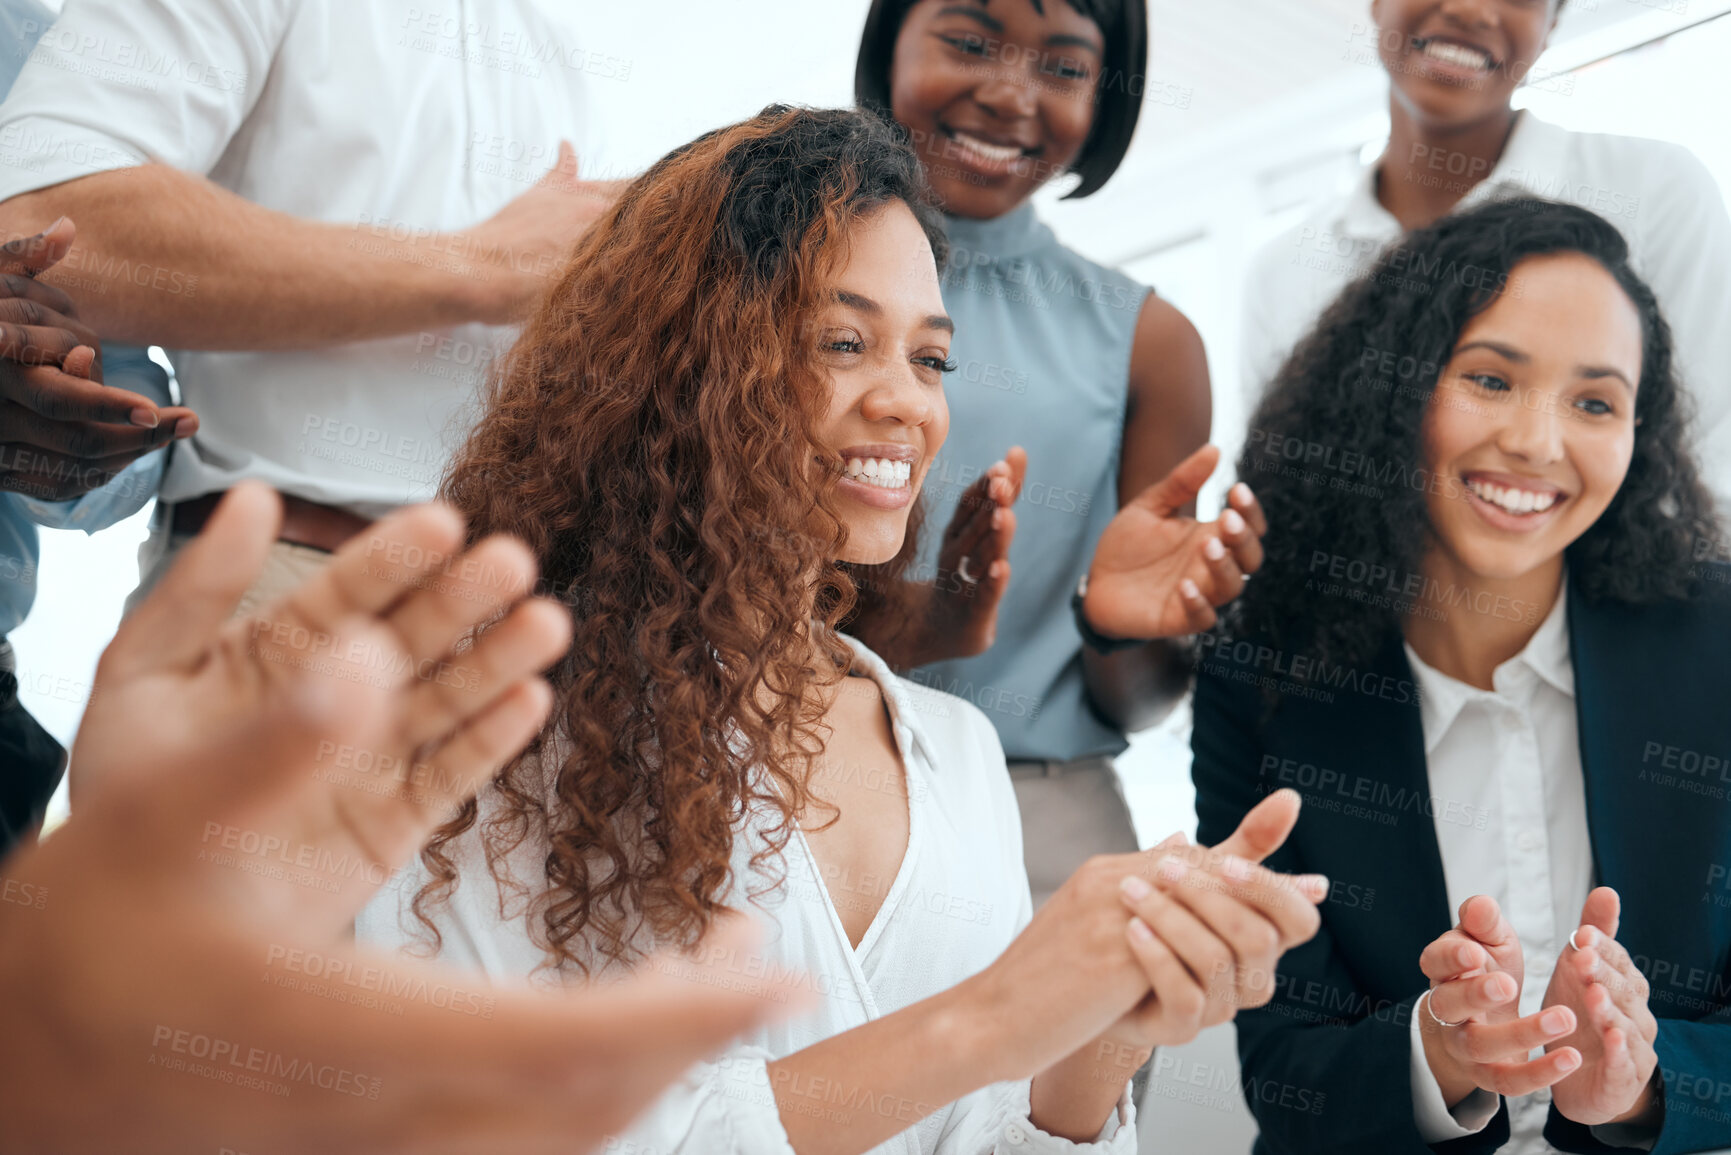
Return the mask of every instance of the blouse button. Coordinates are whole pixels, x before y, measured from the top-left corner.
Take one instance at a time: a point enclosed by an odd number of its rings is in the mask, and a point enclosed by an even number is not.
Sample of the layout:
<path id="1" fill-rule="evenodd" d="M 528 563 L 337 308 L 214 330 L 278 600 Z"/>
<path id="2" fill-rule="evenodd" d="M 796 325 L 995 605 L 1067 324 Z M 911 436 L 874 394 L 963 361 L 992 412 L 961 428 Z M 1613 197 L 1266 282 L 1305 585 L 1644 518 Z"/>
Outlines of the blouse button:
<path id="1" fill-rule="evenodd" d="M 1026 1142 L 1027 1134 L 1019 1125 L 1012 1123 L 1005 1126 L 1004 1137 L 1013 1145 L 1021 1145 Z"/>

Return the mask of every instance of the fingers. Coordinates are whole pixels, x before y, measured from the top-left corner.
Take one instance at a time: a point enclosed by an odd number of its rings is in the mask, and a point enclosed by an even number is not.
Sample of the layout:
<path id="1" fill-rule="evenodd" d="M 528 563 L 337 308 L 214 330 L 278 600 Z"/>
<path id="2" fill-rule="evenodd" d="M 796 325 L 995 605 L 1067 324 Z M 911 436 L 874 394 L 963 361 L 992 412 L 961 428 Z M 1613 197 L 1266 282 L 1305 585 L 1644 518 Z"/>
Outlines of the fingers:
<path id="1" fill-rule="evenodd" d="M 1010 491 L 1005 506 L 1013 506 L 1020 496 L 1025 480 L 1028 461 L 1026 450 L 1018 445 L 1010 448 L 1003 459 L 1008 467 L 1009 473 Z"/>
<path id="2" fill-rule="evenodd" d="M 1181 859 L 1171 857 L 1162 863 L 1157 877 L 1163 892 L 1193 913 L 1232 952 L 1234 969 L 1230 977 L 1233 1006 L 1261 1006 L 1274 995 L 1276 966 L 1283 950 L 1313 936 L 1321 921 L 1314 908 L 1292 885 L 1272 886 L 1247 881 L 1236 884 L 1241 893 L 1232 893 L 1231 884 L 1202 871 L 1188 869 Z M 1211 986 L 1229 976 L 1211 976 Z"/>
<path id="3" fill-rule="evenodd" d="M 0 401 L 0 429 L 4 429 L 6 439 L 62 453 L 74 459 L 93 460 L 124 454 L 141 454 L 161 447 L 177 437 L 190 436 L 197 426 L 189 417 L 186 431 L 181 431 L 175 418 L 150 427 L 78 420 L 51 420 L 13 401 Z"/>
<path id="4" fill-rule="evenodd" d="M 49 366 L 27 367 L 0 365 L 0 398 L 10 400 L 50 421 L 83 421 L 154 428 L 162 422 L 164 412 L 152 400 L 140 394 L 107 386 Z M 0 349 L 0 360 L 8 355 L 4 349 Z M 77 345 L 69 345 L 66 351 L 69 355 Z M 191 415 L 188 409 L 175 412 Z"/>
<path id="5" fill-rule="evenodd" d="M 1233 600 L 1242 592 L 1245 582 L 1244 572 L 1239 566 L 1232 553 L 1219 538 L 1210 534 L 1205 537 L 1202 549 L 1203 559 L 1209 573 L 1210 582 L 1209 599 L 1216 606 L 1221 606 Z"/>
<path id="6" fill-rule="evenodd" d="M 282 505 L 273 490 L 259 482 L 245 481 L 230 489 L 201 533 L 182 551 L 172 567 L 140 606 L 123 620 L 103 659 L 99 673 L 127 678 L 140 669 L 173 667 L 194 662 L 207 652 L 214 637 L 262 570 L 268 549 L 278 534 Z"/>
<path id="7" fill-rule="evenodd" d="M 1583 907 L 1581 925 L 1594 927 L 1611 940 L 1616 938 L 1620 920 L 1620 896 L 1613 888 L 1602 886 L 1596 888 L 1589 893 Z M 1583 941 L 1577 936 L 1576 942 Z"/>
<path id="8" fill-rule="evenodd" d="M 1218 522 L 1222 541 L 1238 568 L 1246 575 L 1255 573 L 1260 569 L 1264 559 L 1264 551 L 1260 538 L 1252 530 L 1246 519 L 1238 512 L 1229 508 L 1221 516 Z"/>
<path id="9" fill-rule="evenodd" d="M 1192 579 L 1186 578 L 1179 583 L 1178 596 L 1186 618 L 1186 632 L 1192 634 L 1202 633 L 1212 628 L 1218 620 L 1217 610 Z"/>
<path id="10" fill-rule="evenodd" d="M 1486 946 L 1494 949 L 1511 945 L 1518 948 L 1519 943 L 1512 926 L 1503 915 L 1497 902 L 1488 896 L 1476 895 L 1464 901 L 1459 912 L 1459 929 Z"/>
<path id="11" fill-rule="evenodd" d="M 1266 920 L 1277 934 L 1276 949 L 1283 951 L 1313 938 L 1321 923 L 1316 907 L 1328 895 L 1328 880 L 1323 875 L 1283 875 L 1232 856 L 1208 855 L 1205 861 L 1192 865 L 1179 856 L 1166 857 L 1156 868 L 1155 879 L 1169 893 L 1192 908 L 1220 933 L 1228 929 L 1209 918 L 1204 908 L 1191 901 L 1193 895 L 1202 895 L 1209 908 L 1226 912 L 1226 906 L 1213 905 L 1220 901 Z"/>
<path id="12" fill-rule="evenodd" d="M 494 617 L 518 600 L 533 586 L 537 563 L 527 547 L 515 539 L 495 536 L 485 539 L 454 562 L 428 574 L 426 581 L 413 588 L 389 613 L 387 621 L 416 665 L 448 656 L 466 631 Z"/>
<path id="13" fill-rule="evenodd" d="M 1269 527 L 1265 513 L 1250 487 L 1245 482 L 1238 482 L 1228 491 L 1227 505 L 1244 519 L 1252 533 L 1259 538 L 1266 535 Z"/>
<path id="14" fill-rule="evenodd" d="M 1492 960 L 1483 946 L 1457 928 L 1440 936 L 1422 951 L 1419 962 L 1422 973 L 1434 983 L 1448 982 L 1488 967 Z"/>
<path id="15" fill-rule="evenodd" d="M 382 617 L 394 604 L 410 595 L 428 574 L 453 561 L 463 541 L 464 523 L 453 508 L 437 502 L 404 508 L 383 519 L 346 543 L 323 569 L 289 595 L 287 601 L 263 611 L 263 618 L 290 618 L 311 629 L 329 634 L 339 620 L 353 614 Z"/>
<path id="16" fill-rule="evenodd" d="M 0 444 L 0 488 L 39 500 L 57 501 L 71 499 L 105 485 L 135 461 L 157 447 L 153 446 L 101 458 L 78 458 L 26 444 Z"/>
<path id="17" fill-rule="evenodd" d="M 1437 1017 L 1445 1022 L 1456 1023 L 1471 1020 L 1481 1021 L 1514 1001 L 1519 993 L 1519 984 L 1508 973 L 1497 972 L 1460 978 L 1440 983 L 1432 987 L 1429 1002 Z"/>
<path id="18" fill-rule="evenodd" d="M 1135 498 L 1133 503 L 1143 506 L 1161 517 L 1167 517 L 1193 503 L 1219 461 L 1220 450 L 1212 445 L 1204 445 L 1177 466 L 1164 478 L 1150 486 Z"/>
<path id="19" fill-rule="evenodd" d="M 71 299 L 62 289 L 19 272 L 0 271 L 0 298 L 15 297 L 31 300 L 66 318 L 76 317 L 76 308 Z"/>
<path id="20" fill-rule="evenodd" d="M 1577 1018 L 1569 1007 L 1558 1005 L 1513 1021 L 1494 1023 L 1471 1023 L 1447 1029 L 1443 1037 L 1445 1045 L 1456 1058 L 1472 1064 L 1489 1064 L 1524 1060 L 1531 1051 L 1567 1037 L 1576 1030 Z"/>
<path id="21" fill-rule="evenodd" d="M 1476 1071 L 1481 1086 L 1504 1097 L 1519 1097 L 1556 1084 L 1580 1067 L 1582 1060 L 1580 1053 L 1574 1047 L 1560 1047 L 1537 1059 L 1525 1062 L 1513 1061 L 1481 1066 Z"/>
<path id="22" fill-rule="evenodd" d="M 61 260 L 71 248 L 76 236 L 76 229 L 72 221 L 62 216 L 40 233 L 10 241 L 0 246 L 0 272 L 12 273 L 35 277 Z"/>
<path id="23" fill-rule="evenodd" d="M 470 718 L 436 751 L 431 760 L 438 772 L 424 776 L 431 781 L 414 784 L 416 789 L 428 787 L 428 796 L 418 799 L 425 814 L 442 815 L 471 797 L 534 738 L 545 722 L 555 700 L 549 684 L 538 678 L 524 678 L 512 684 Z"/>
<path id="24" fill-rule="evenodd" d="M 1232 835 L 1213 848 L 1218 854 L 1235 856 L 1259 864 L 1282 845 L 1295 826 L 1301 809 L 1301 797 L 1295 789 L 1283 788 L 1265 798 L 1246 814 Z"/>
<path id="25" fill-rule="evenodd" d="M 965 490 L 958 501 L 957 508 L 944 532 L 945 549 L 958 542 L 967 543 L 977 538 L 984 530 L 984 525 L 995 506 L 990 494 L 992 475 L 990 468 Z"/>
<path id="26" fill-rule="evenodd" d="M 443 736 L 489 706 L 496 697 L 556 662 L 569 648 L 572 630 L 570 612 L 560 604 L 546 599 L 533 599 L 516 606 L 504 620 L 485 630 L 457 665 L 441 665 L 437 674 L 416 687 L 405 718 L 404 744 L 413 749 Z"/>
<path id="27" fill-rule="evenodd" d="M 1154 993 L 1162 1019 L 1180 1035 L 1193 1035 L 1200 1030 L 1208 1001 L 1205 991 L 1173 952 L 1143 919 L 1134 915 L 1126 926 L 1126 938 Z"/>
<path id="28" fill-rule="evenodd" d="M 1208 1005 L 1203 1012 L 1203 1022 L 1208 1025 L 1229 1019 L 1236 1005 L 1236 955 L 1231 946 L 1194 912 L 1171 896 L 1153 888 L 1138 875 L 1127 875 L 1121 884 L 1120 891 L 1124 904 L 1154 932 L 1178 958 L 1202 990 Z"/>

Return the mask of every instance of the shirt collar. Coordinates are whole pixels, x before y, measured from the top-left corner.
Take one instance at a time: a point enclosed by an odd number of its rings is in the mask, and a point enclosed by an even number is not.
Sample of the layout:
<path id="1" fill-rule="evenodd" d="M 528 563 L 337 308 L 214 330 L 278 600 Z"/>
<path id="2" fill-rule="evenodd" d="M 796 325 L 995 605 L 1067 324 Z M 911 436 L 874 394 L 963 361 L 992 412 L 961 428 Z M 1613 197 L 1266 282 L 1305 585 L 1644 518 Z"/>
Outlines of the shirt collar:
<path id="1" fill-rule="evenodd" d="M 1497 667 L 1493 675 L 1493 681 L 1505 681 L 1505 673 L 1522 667 L 1572 700 L 1576 691 L 1570 652 L 1567 625 L 1568 584 L 1565 576 L 1553 608 L 1521 651 Z M 1420 690 L 1421 721 L 1427 757 L 1433 752 L 1463 709 L 1472 702 L 1502 697 L 1497 691 L 1487 691 L 1467 684 L 1427 665 L 1407 643 L 1405 650 Z"/>
<path id="2" fill-rule="evenodd" d="M 853 671 L 862 672 L 876 681 L 884 697 L 901 754 L 905 760 L 914 748 L 918 749 L 927 766 L 936 769 L 939 764 L 935 756 L 935 747 L 920 716 L 922 706 L 913 699 L 902 679 L 893 672 L 884 660 L 862 642 L 846 634 L 837 634 L 854 652 Z"/>
<path id="3" fill-rule="evenodd" d="M 1520 111 L 1517 116 L 1509 138 L 1492 172 L 1467 193 L 1456 210 L 1465 209 L 1508 192 L 1537 192 L 1553 187 L 1567 150 L 1568 132 L 1535 117 L 1530 111 Z M 1377 200 L 1376 189 L 1381 156 L 1361 171 L 1333 224 L 1337 232 L 1347 236 L 1382 241 L 1392 239 L 1402 233 L 1398 221 Z"/>

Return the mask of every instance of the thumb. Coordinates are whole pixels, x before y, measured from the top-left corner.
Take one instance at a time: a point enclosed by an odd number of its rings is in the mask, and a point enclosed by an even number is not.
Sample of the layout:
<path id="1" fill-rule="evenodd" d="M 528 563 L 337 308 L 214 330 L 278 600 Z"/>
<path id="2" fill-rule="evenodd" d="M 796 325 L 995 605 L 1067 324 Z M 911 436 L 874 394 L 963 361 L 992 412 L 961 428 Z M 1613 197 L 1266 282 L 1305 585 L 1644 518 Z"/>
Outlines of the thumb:
<path id="1" fill-rule="evenodd" d="M 1246 814 L 1233 834 L 1213 849 L 1217 854 L 1228 854 L 1259 863 L 1280 848 L 1292 831 L 1300 814 L 1302 800 L 1297 791 L 1285 787 L 1269 796 Z"/>
<path id="2" fill-rule="evenodd" d="M 75 225 L 69 218 L 62 216 L 38 234 L 13 240 L 0 245 L 0 273 L 21 274 L 33 278 L 60 261 L 72 247 L 76 234 Z"/>
<path id="3" fill-rule="evenodd" d="M 1605 934 L 1608 938 L 1615 939 L 1620 920 L 1620 896 L 1613 888 L 1601 886 L 1590 892 L 1583 907 L 1581 919 L 1582 925 L 1591 925 Z"/>
<path id="4" fill-rule="evenodd" d="M 579 159 L 574 147 L 569 140 L 562 139 L 559 143 L 558 158 L 553 171 L 569 180 L 576 181 L 580 174 L 580 168 Z"/>
<path id="5" fill-rule="evenodd" d="M 1219 462 L 1220 450 L 1214 445 L 1204 445 L 1179 464 L 1165 477 L 1151 485 L 1135 497 L 1131 503 L 1148 509 L 1161 517 L 1167 517 L 1193 503 Z"/>

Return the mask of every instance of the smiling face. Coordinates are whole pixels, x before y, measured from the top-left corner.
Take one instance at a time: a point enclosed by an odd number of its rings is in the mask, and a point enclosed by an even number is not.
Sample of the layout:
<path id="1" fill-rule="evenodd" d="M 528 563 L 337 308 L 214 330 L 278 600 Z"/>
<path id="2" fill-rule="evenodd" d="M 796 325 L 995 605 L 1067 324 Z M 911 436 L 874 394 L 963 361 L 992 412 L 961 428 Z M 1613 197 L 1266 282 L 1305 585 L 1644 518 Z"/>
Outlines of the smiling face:
<path id="1" fill-rule="evenodd" d="M 1562 553 L 1603 515 L 1628 473 L 1635 436 L 1635 395 L 1642 367 L 1642 329 L 1638 309 L 1602 265 L 1583 255 L 1571 253 L 1527 258 L 1512 269 L 1507 292 L 1466 325 L 1440 378 L 1426 415 L 1423 437 L 1426 466 L 1441 484 L 1431 486 L 1425 502 L 1438 551 L 1463 576 L 1506 581 L 1561 564 Z"/>
<path id="2" fill-rule="evenodd" d="M 896 42 L 890 85 L 892 114 L 911 134 L 931 185 L 946 210 L 958 216 L 989 220 L 1014 210 L 1042 184 L 1065 171 L 1081 152 L 1094 123 L 1094 101 L 1105 46 L 1099 26 L 1061 0 L 1043 0 L 1043 13 L 1029 0 L 923 0 L 907 13 Z"/>
<path id="3" fill-rule="evenodd" d="M 841 561 L 876 565 L 893 559 L 902 546 L 911 509 L 930 464 L 947 436 L 949 417 L 943 386 L 953 327 L 943 307 L 935 261 L 925 233 L 908 207 L 899 200 L 876 210 L 849 228 L 849 258 L 833 279 L 833 299 L 821 309 L 814 327 L 820 358 L 832 387 L 829 408 L 816 433 L 826 455 L 819 464 L 842 474 L 836 489 L 837 509 L 849 532 Z"/>
<path id="4" fill-rule="evenodd" d="M 1374 0 L 1371 11 L 1378 29 L 1379 56 L 1391 79 L 1396 100 L 1420 123 L 1446 129 L 1467 126 L 1507 113 L 1511 96 L 1543 50 L 1561 4 L 1556 0 Z"/>

